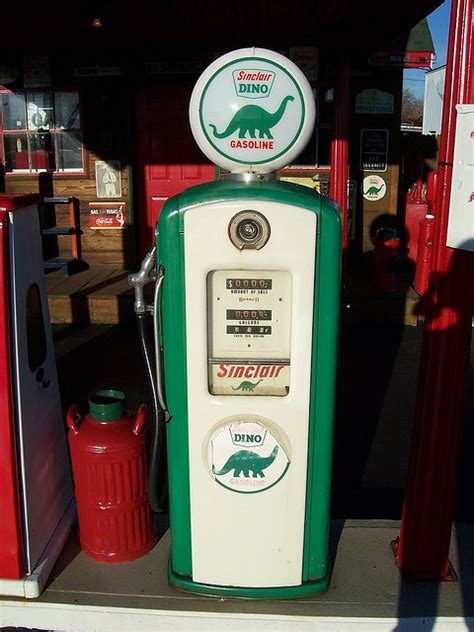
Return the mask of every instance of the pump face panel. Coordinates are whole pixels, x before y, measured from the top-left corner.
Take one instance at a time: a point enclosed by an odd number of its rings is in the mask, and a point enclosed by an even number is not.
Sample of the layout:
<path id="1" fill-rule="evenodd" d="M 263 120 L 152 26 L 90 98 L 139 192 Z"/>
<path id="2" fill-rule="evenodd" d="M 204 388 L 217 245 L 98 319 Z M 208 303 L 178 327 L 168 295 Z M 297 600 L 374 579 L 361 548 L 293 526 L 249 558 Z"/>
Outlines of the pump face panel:
<path id="1" fill-rule="evenodd" d="M 184 211 L 184 243 L 186 370 L 188 412 L 189 476 L 193 581 L 211 585 L 255 587 L 296 586 L 302 583 L 302 572 L 309 429 L 317 216 L 310 210 L 284 203 L 247 199 L 244 206 L 240 200 L 199 204 Z M 238 248 L 233 242 L 229 228 L 238 212 L 251 209 L 268 222 L 269 237 L 261 248 Z M 204 248 L 196 235 L 206 235 L 206 242 L 213 247 Z M 253 237 L 251 228 L 243 234 Z"/>
<path id="2" fill-rule="evenodd" d="M 270 395 L 285 396 L 289 393 L 291 312 L 291 275 L 289 271 L 273 270 L 215 270 L 208 274 L 209 372 L 209 392 L 214 395 Z"/>
<path id="3" fill-rule="evenodd" d="M 157 229 L 157 264 L 164 273 L 161 297 L 155 314 L 157 330 L 162 332 L 164 385 L 170 417 L 167 429 L 170 500 L 171 552 L 169 575 L 170 584 L 195 593 L 257 598 L 304 597 L 327 589 L 329 579 L 328 532 L 340 285 L 341 219 L 336 205 L 306 188 L 283 183 L 230 181 L 209 184 L 185 192 L 165 204 Z"/>

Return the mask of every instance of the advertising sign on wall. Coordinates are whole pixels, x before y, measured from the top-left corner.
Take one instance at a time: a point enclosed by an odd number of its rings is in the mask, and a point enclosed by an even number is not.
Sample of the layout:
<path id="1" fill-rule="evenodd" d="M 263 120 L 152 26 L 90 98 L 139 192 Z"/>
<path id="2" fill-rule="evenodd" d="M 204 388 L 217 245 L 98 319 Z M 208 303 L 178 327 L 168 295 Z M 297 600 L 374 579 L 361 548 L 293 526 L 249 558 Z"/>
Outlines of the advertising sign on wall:
<path id="1" fill-rule="evenodd" d="M 360 167 L 361 171 L 366 171 L 385 172 L 387 169 L 388 143 L 389 133 L 387 129 L 361 129 L 361 144 Z"/>
<path id="2" fill-rule="evenodd" d="M 126 202 L 89 202 L 90 216 L 90 229 L 121 229 L 125 228 L 126 221 L 125 220 Z"/>
<path id="3" fill-rule="evenodd" d="M 48 55 L 29 55 L 23 57 L 23 80 L 25 88 L 36 88 L 51 87 L 51 82 L 49 60 Z"/>
<path id="4" fill-rule="evenodd" d="M 380 176 L 376 175 L 372 175 L 364 178 L 362 185 L 362 191 L 364 199 L 369 201 L 376 202 L 383 198 L 387 191 L 387 187 L 385 181 Z"/>
<path id="5" fill-rule="evenodd" d="M 118 161 L 97 161 L 95 164 L 96 186 L 96 193 L 98 198 L 118 198 L 122 197 L 120 162 Z"/>

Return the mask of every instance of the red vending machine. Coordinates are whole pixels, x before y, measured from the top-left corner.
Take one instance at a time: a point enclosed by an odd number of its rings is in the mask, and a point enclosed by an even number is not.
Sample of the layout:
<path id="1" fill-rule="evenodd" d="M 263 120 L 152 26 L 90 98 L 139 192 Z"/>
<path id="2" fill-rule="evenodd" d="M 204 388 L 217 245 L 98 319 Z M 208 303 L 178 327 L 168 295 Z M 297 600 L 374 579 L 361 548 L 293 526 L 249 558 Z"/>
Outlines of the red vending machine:
<path id="1" fill-rule="evenodd" d="M 75 520 L 75 510 L 67 447 L 45 287 L 38 213 L 39 196 L 0 194 L 0 503 L 0 594 L 33 598 L 40 594 Z"/>

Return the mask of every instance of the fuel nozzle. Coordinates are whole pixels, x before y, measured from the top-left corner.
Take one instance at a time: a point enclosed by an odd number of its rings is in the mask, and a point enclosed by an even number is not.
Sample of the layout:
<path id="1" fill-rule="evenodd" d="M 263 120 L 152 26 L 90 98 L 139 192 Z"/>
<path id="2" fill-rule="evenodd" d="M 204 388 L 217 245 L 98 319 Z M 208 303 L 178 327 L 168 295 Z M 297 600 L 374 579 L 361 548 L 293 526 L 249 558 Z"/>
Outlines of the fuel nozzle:
<path id="1" fill-rule="evenodd" d="M 148 311 L 153 311 L 153 306 L 146 305 L 144 297 L 144 288 L 146 284 L 156 281 L 155 260 L 156 248 L 155 244 L 146 254 L 141 264 L 139 271 L 128 275 L 128 284 L 134 288 L 135 295 L 134 310 L 137 315 L 144 314 Z"/>

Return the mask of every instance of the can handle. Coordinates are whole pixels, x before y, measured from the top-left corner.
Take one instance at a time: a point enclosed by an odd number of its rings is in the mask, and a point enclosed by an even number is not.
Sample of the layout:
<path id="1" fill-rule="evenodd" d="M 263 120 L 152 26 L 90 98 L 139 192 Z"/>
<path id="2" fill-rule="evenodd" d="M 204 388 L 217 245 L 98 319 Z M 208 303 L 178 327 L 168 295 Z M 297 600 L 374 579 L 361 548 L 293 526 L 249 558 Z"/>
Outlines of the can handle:
<path id="1" fill-rule="evenodd" d="M 72 433 L 73 433 L 76 437 L 79 433 L 78 425 L 81 420 L 81 413 L 80 409 L 76 404 L 68 410 L 66 419 L 68 427 Z"/>
<path id="2" fill-rule="evenodd" d="M 145 404 L 142 404 L 138 409 L 136 415 L 136 420 L 132 429 L 133 434 L 139 435 L 145 425 L 146 419 L 147 408 Z"/>

